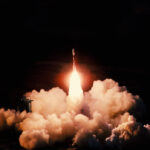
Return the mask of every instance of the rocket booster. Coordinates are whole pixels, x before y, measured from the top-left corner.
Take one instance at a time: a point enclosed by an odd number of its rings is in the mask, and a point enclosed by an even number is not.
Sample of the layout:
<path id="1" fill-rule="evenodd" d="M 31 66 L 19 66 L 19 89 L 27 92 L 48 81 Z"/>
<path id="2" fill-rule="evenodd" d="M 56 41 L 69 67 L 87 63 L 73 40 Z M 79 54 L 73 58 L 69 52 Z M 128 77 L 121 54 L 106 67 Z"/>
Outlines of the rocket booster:
<path id="1" fill-rule="evenodd" d="M 73 62 L 73 70 L 76 70 L 75 61 L 75 49 L 72 49 Z"/>

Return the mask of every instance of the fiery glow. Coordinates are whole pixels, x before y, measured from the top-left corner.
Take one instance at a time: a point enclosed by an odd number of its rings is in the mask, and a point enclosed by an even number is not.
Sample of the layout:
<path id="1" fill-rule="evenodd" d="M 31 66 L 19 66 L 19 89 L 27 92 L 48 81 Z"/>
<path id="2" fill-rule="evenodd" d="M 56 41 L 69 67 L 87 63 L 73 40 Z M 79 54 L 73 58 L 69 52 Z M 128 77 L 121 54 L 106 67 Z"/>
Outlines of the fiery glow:
<path id="1" fill-rule="evenodd" d="M 74 68 L 72 73 L 71 74 L 69 84 L 69 97 L 73 99 L 81 99 L 83 95 L 83 90 L 82 90 L 80 77 L 76 69 L 77 68 Z"/>
<path id="2" fill-rule="evenodd" d="M 83 89 L 82 91 L 80 77 L 76 69 L 75 60 L 75 51 L 76 50 L 72 49 L 73 63 L 73 72 L 71 74 L 69 82 L 69 97 L 73 100 L 82 99 L 83 93 Z"/>

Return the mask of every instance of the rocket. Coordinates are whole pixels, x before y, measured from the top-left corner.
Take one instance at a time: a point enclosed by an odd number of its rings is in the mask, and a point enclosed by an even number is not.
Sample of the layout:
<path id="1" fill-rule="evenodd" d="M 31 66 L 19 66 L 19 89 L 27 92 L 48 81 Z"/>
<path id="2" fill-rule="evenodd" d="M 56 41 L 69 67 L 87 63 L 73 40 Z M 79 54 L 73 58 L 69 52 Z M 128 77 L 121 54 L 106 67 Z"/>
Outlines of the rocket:
<path id="1" fill-rule="evenodd" d="M 73 61 L 73 70 L 76 70 L 75 61 L 75 49 L 73 47 L 72 51 Z"/>

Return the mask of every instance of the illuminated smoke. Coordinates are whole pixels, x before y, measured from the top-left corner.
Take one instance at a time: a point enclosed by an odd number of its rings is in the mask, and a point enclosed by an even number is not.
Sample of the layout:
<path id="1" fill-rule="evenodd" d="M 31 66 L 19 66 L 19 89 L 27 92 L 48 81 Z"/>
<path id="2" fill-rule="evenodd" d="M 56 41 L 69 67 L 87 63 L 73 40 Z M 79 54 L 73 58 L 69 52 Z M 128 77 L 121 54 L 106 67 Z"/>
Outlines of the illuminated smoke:
<path id="1" fill-rule="evenodd" d="M 27 116 L 27 115 L 26 111 L 24 111 L 20 113 L 21 112 L 17 112 L 14 110 L 9 110 L 11 109 L 5 110 L 2 108 L 0 110 L 0 130 L 3 130 L 9 127 L 14 126 L 19 127 L 19 123 L 24 120 Z"/>
<path id="2" fill-rule="evenodd" d="M 119 148 L 123 146 L 127 142 L 136 138 L 140 136 L 142 131 L 146 135 L 150 136 L 150 125 L 143 125 L 137 122 L 134 116 L 134 112 L 132 115 L 128 112 L 136 107 L 136 105 L 140 100 L 138 96 L 134 96 L 130 93 L 123 87 L 119 87 L 118 83 L 110 79 L 107 79 L 103 81 L 94 81 L 92 88 L 87 92 L 85 92 L 79 107 L 77 104 L 72 111 L 68 111 L 68 107 L 70 107 L 70 103 L 68 106 L 68 97 L 66 93 L 61 89 L 57 87 L 53 88 L 48 91 L 42 90 L 38 92 L 34 90 L 31 92 L 25 94 L 28 99 L 29 97 L 33 100 L 32 105 L 32 113 L 28 113 L 27 118 L 20 120 L 19 127 L 22 132 L 19 138 L 20 145 L 26 149 L 30 149 L 43 146 L 56 144 L 58 142 L 62 142 L 66 143 L 67 139 L 72 139 L 72 145 L 80 147 L 97 148 L 101 148 L 106 146 L 110 147 L 117 146 Z M 7 117 L 4 119 L 7 120 Z"/>
<path id="3" fill-rule="evenodd" d="M 143 125 L 136 121 L 135 115 L 137 115 L 136 110 L 136 106 L 139 104 L 142 104 L 139 96 L 135 96 L 128 92 L 125 87 L 120 87 L 117 82 L 110 79 L 94 81 L 91 89 L 87 92 L 83 92 L 81 86 L 80 77 L 74 65 L 73 73 L 71 74 L 69 90 L 69 95 L 67 94 L 61 89 L 57 87 L 53 88 L 48 91 L 42 89 L 38 92 L 39 91 L 34 90 L 25 94 L 26 98 L 33 100 L 31 104 L 32 112 L 28 113 L 24 111 L 20 113 L 13 110 L 8 110 L 0 109 L 0 131 L 8 127 L 13 126 L 17 127 L 22 132 L 19 138 L 20 145 L 26 149 L 31 149 L 46 146 L 51 146 L 60 142 L 68 143 L 68 139 L 71 144 L 80 148 L 89 148 L 93 149 L 114 148 L 121 149 L 125 145 L 132 141 L 132 144 L 136 144 L 137 141 L 140 142 L 141 138 L 150 139 L 150 124 Z M 75 55 L 73 52 L 73 56 Z M 137 108 L 140 109 L 139 106 Z"/>

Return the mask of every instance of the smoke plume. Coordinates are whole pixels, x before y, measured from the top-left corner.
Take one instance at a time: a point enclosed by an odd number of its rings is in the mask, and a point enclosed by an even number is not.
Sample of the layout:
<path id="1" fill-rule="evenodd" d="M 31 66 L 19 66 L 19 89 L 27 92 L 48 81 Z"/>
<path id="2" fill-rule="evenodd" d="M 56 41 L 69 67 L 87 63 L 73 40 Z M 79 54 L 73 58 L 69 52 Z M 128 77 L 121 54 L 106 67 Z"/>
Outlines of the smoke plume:
<path id="1" fill-rule="evenodd" d="M 13 125 L 17 127 L 17 129 L 21 130 L 22 132 L 19 138 L 20 145 L 26 149 L 31 149 L 46 146 L 50 146 L 59 143 L 70 141 L 72 145 L 81 148 L 102 149 L 106 147 L 109 148 L 116 148 L 120 149 L 125 145 L 129 143 L 136 144 L 136 140 L 141 141 L 141 137 L 146 137 L 144 138 L 150 139 L 150 124 L 143 125 L 136 120 L 135 116 L 138 117 L 136 112 L 137 108 L 141 111 L 143 107 L 141 100 L 137 95 L 135 96 L 128 92 L 125 87 L 120 87 L 117 82 L 116 82 L 111 79 L 107 79 L 103 81 L 94 81 L 92 88 L 89 91 L 84 93 L 82 100 L 71 101 L 66 93 L 61 89 L 57 87 L 53 88 L 48 91 L 42 90 L 38 91 L 34 90 L 25 94 L 26 98 L 33 100 L 31 104 L 32 112 L 28 113 L 24 111 L 20 113 L 13 110 L 8 110 L 0 109 L 0 130 Z M 139 105 L 139 104 L 141 104 L 141 109 Z"/>

